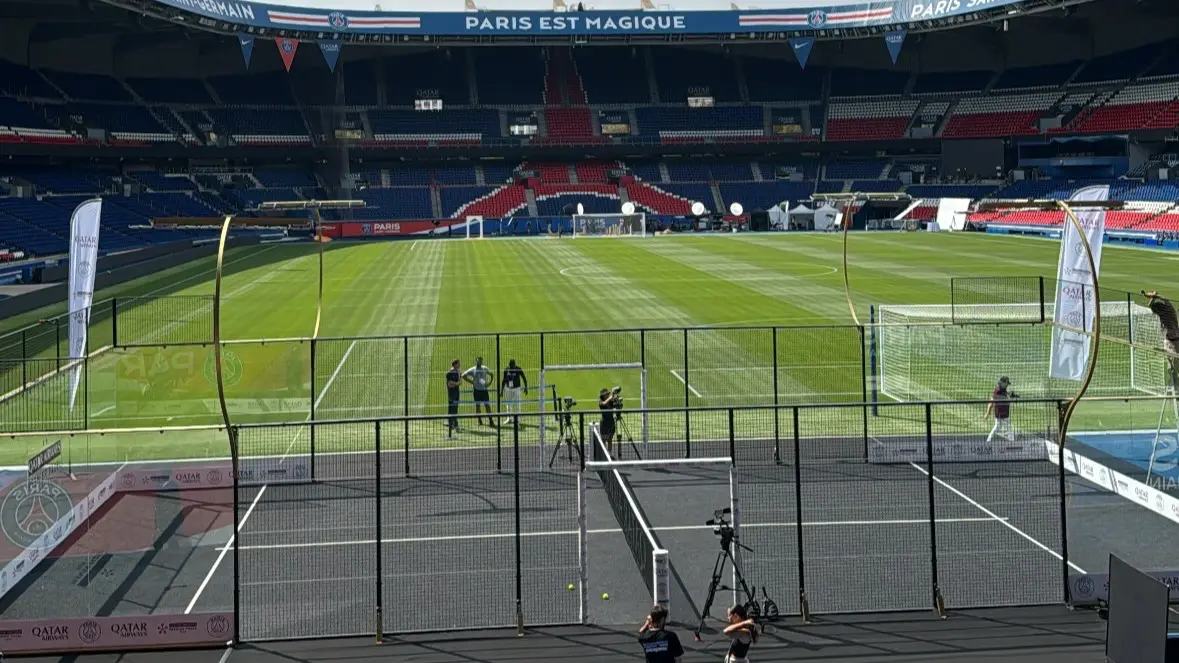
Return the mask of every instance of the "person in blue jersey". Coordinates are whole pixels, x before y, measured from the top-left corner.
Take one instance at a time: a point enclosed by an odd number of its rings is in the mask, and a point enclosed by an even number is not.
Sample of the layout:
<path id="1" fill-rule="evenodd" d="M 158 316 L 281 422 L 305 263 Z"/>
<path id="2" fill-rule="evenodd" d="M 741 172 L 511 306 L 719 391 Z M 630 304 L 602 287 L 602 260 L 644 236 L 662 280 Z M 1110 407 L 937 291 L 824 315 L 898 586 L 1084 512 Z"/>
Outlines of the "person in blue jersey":
<path id="1" fill-rule="evenodd" d="M 667 629 L 666 624 L 668 612 L 665 606 L 655 604 L 639 631 L 638 640 L 643 649 L 646 663 L 680 663 L 684 651 L 676 633 Z"/>

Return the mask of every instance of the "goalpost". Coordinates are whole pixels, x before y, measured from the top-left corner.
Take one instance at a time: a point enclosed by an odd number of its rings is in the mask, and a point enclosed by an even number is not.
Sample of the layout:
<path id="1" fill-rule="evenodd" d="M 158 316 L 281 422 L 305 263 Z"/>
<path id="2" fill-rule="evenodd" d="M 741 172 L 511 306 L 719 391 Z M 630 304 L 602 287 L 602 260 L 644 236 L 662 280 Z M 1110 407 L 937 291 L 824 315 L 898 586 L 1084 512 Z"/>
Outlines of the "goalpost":
<path id="1" fill-rule="evenodd" d="M 941 400 L 978 397 L 988 394 L 998 376 L 1010 377 L 1013 385 L 1022 395 L 1046 397 L 1060 395 L 1049 376 L 1051 329 L 1055 303 L 1044 302 L 1042 314 L 1040 303 L 944 305 L 880 305 L 872 331 L 878 363 L 877 377 L 879 394 L 896 401 Z M 1162 347 L 1158 325 L 1149 308 L 1127 301 L 1102 302 L 1103 336 L 1125 339 L 1131 344 L 1112 345 L 1103 351 L 1091 390 L 1098 395 L 1163 394 L 1166 388 L 1165 357 L 1143 348 Z"/>
<path id="2" fill-rule="evenodd" d="M 572 215 L 573 237 L 646 237 L 646 218 L 645 213 L 637 212 L 629 214 L 624 213 L 576 214 Z"/>
<path id="3" fill-rule="evenodd" d="M 597 371 L 637 371 L 639 378 L 639 409 L 642 410 L 641 417 L 639 441 L 643 443 L 645 453 L 649 435 L 649 424 L 646 410 L 648 406 L 648 382 L 647 371 L 642 363 L 581 364 L 544 366 L 539 373 L 539 382 L 541 394 L 545 393 L 547 385 L 556 381 L 549 374 L 564 372 Z M 551 417 L 547 416 L 548 408 L 543 398 L 539 404 L 540 420 L 539 443 L 542 465 L 546 457 L 546 432 L 550 418 L 556 422 L 559 430 L 560 423 L 557 411 Z M 593 404 L 596 415 L 596 400 L 597 394 L 595 391 Z M 624 392 L 624 400 L 629 396 Z"/>
<path id="4" fill-rule="evenodd" d="M 481 216 L 468 216 L 466 219 L 465 229 L 466 227 L 466 239 L 471 239 L 472 237 L 476 237 L 480 239 L 484 238 L 484 218 Z"/>

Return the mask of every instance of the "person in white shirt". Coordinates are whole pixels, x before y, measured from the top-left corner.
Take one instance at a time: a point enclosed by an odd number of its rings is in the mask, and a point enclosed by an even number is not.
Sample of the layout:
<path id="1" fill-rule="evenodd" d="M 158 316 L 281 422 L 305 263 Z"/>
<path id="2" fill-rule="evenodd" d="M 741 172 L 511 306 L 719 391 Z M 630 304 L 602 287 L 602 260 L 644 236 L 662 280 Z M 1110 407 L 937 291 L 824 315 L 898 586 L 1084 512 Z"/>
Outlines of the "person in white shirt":
<path id="1" fill-rule="evenodd" d="M 472 385 L 475 404 L 475 411 L 478 416 L 481 412 L 481 405 L 488 415 L 486 425 L 495 426 L 490 405 L 489 389 L 496 379 L 491 369 L 483 364 L 483 357 L 477 357 L 475 365 L 463 373 L 463 379 Z M 482 424 L 484 419 L 477 416 L 477 423 Z"/>

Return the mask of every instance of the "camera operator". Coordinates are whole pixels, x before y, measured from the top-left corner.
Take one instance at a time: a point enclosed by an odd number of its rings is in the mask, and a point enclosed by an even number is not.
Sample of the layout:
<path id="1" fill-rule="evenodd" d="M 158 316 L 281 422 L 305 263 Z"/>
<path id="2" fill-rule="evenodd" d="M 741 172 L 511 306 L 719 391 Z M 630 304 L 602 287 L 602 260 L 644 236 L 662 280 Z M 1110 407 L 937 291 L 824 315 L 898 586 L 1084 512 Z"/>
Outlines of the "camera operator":
<path id="1" fill-rule="evenodd" d="M 666 607 L 659 605 L 655 605 L 650 612 L 639 632 L 638 640 L 643 648 L 646 663 L 679 663 L 684 653 L 682 646 L 676 633 L 666 630 L 666 622 L 668 614 Z"/>
<path id="2" fill-rule="evenodd" d="M 1010 401 L 1018 397 L 1018 395 L 1010 391 L 1010 381 L 1008 377 L 1004 376 L 999 378 L 997 385 L 993 392 L 992 398 L 987 407 L 986 417 L 990 417 L 993 413 L 995 422 L 993 427 L 986 439 L 987 444 L 993 442 L 996 435 L 1002 436 L 1009 441 L 1014 441 L 1014 431 L 1010 422 Z"/>
<path id="3" fill-rule="evenodd" d="M 622 408 L 621 387 L 615 387 L 611 389 L 604 388 L 600 391 L 599 400 L 599 407 L 601 411 L 600 430 L 602 440 L 608 450 L 613 454 L 613 448 L 612 444 L 616 429 L 617 417 L 617 411 Z"/>

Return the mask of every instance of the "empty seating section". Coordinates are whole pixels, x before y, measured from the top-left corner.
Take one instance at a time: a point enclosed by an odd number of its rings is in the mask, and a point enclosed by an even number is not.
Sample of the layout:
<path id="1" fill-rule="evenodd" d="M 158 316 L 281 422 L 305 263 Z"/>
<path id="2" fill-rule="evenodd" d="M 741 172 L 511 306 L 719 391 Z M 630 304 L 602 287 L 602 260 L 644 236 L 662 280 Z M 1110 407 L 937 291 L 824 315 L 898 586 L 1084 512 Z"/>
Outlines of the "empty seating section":
<path id="1" fill-rule="evenodd" d="M 1085 64 L 1072 82 L 1074 83 L 1105 82 L 1135 77 L 1143 72 L 1161 53 L 1160 44 L 1151 44 L 1139 48 L 1094 58 Z"/>
<path id="2" fill-rule="evenodd" d="M 713 180 L 708 165 L 703 162 L 667 162 L 666 167 L 670 182 L 707 182 Z"/>
<path id="3" fill-rule="evenodd" d="M 824 178 L 828 180 L 863 179 L 871 179 L 878 178 L 882 175 L 887 164 L 881 161 L 873 160 L 846 160 L 844 161 L 834 161 L 826 165 L 824 171 Z"/>
<path id="4" fill-rule="evenodd" d="M 609 170 L 622 168 L 620 164 L 616 162 L 582 162 L 575 164 L 575 171 L 578 183 L 583 184 L 606 184 Z"/>
<path id="5" fill-rule="evenodd" d="M 265 188 L 282 188 L 297 189 L 318 187 L 319 183 L 313 174 L 301 169 L 291 169 L 289 170 L 257 170 L 253 173 L 256 180 Z"/>
<path id="6" fill-rule="evenodd" d="M 193 191 L 197 188 L 194 182 L 185 175 L 168 176 L 151 171 L 137 171 L 128 175 L 153 191 Z"/>
<path id="7" fill-rule="evenodd" d="M 214 77 L 207 80 L 215 91 L 221 103 L 231 105 L 235 104 L 269 106 L 293 106 L 295 102 L 292 92 L 289 76 L 284 72 Z"/>
<path id="8" fill-rule="evenodd" d="M 0 97 L 0 126 L 48 129 L 52 128 L 45 111 L 45 107 L 14 99 Z"/>
<path id="9" fill-rule="evenodd" d="M 46 106 L 46 110 L 51 114 L 60 114 L 64 125 L 67 116 L 81 119 L 81 123 L 88 128 L 97 129 L 104 129 L 110 132 L 134 134 L 158 135 L 162 134 L 162 139 L 171 140 L 172 136 L 166 127 L 160 124 L 145 107 L 140 106 L 93 104 L 68 104 L 64 106 Z"/>
<path id="10" fill-rule="evenodd" d="M 664 190 L 660 187 L 667 187 L 673 185 L 661 184 L 658 187 L 641 182 L 636 182 L 626 187 L 629 199 L 644 209 L 657 213 L 686 215 L 690 213 L 692 200 Z M 710 199 L 704 201 L 707 208 L 713 208 Z"/>
<path id="11" fill-rule="evenodd" d="M 300 104 L 307 106 L 332 106 L 337 104 L 336 95 L 335 74 L 324 65 L 313 60 L 307 59 L 296 61 L 300 64 L 293 65 L 291 74 L 288 78 L 294 94 Z M 338 102 L 342 105 L 348 103 L 345 97 Z"/>
<path id="12" fill-rule="evenodd" d="M 707 209 L 712 210 L 716 207 L 711 186 L 706 183 L 666 183 L 658 185 L 659 188 L 668 193 L 691 202 L 700 202 L 704 204 Z"/>
<path id="13" fill-rule="evenodd" d="M 1132 229 L 1156 215 L 1147 212 L 1139 212 L 1129 211 L 1111 210 L 1106 212 L 1105 221 L 1105 227 L 1113 229 Z"/>
<path id="14" fill-rule="evenodd" d="M 993 77 L 995 73 L 988 71 L 967 71 L 963 72 L 931 72 L 918 75 L 912 90 L 913 94 L 940 93 L 954 93 L 980 91 L 984 89 Z"/>
<path id="15" fill-rule="evenodd" d="M 462 205 L 449 217 L 463 217 L 473 215 L 479 215 L 489 218 L 510 216 L 522 213 L 526 205 L 526 195 L 524 187 L 513 185 L 506 185 L 492 190 L 479 198 L 473 199 Z"/>
<path id="16" fill-rule="evenodd" d="M 61 93 L 40 74 L 29 67 L 0 59 L 0 91 L 12 95 L 52 99 L 61 99 Z"/>
<path id="17" fill-rule="evenodd" d="M 844 181 L 821 180 L 817 182 L 816 192 L 821 193 L 840 193 L 851 190 L 848 188 L 848 184 Z"/>
<path id="18" fill-rule="evenodd" d="M 130 94 L 122 84 L 114 77 L 64 72 L 49 70 L 43 70 L 44 76 L 68 97 L 73 100 L 123 102 L 131 102 L 132 98 Z"/>
<path id="19" fill-rule="evenodd" d="M 477 143 L 485 137 L 499 136 L 499 116 L 495 110 L 478 108 L 474 109 L 446 109 L 435 112 L 422 112 L 410 110 L 370 110 L 368 114 L 375 140 L 386 142 L 447 141 L 461 143 Z"/>
<path id="20" fill-rule="evenodd" d="M 140 97 L 149 103 L 176 104 L 212 104 L 213 100 L 202 80 L 191 79 L 131 78 L 127 78 L 126 82 Z"/>
<path id="21" fill-rule="evenodd" d="M 367 208 L 353 210 L 353 219 L 429 219 L 434 217 L 429 188 L 419 188 L 405 187 L 403 188 L 372 188 L 356 192 L 352 195 L 366 202 Z"/>
<path id="22" fill-rule="evenodd" d="M 833 69 L 831 77 L 831 97 L 851 97 L 899 95 L 903 93 L 909 78 L 909 72 L 903 72 L 883 70 Z"/>
<path id="23" fill-rule="evenodd" d="M 793 101 L 805 101 L 822 99 L 825 70 L 812 66 L 802 70 L 794 61 L 782 59 L 771 59 L 744 57 L 741 62 L 751 102 Z"/>
<path id="24" fill-rule="evenodd" d="M 903 186 L 901 182 L 897 180 L 860 180 L 851 182 L 851 191 L 866 193 L 887 193 L 900 192 Z"/>
<path id="25" fill-rule="evenodd" d="M 492 193 L 498 187 L 478 186 L 452 186 L 439 189 L 443 217 L 453 217 L 460 208 L 485 197 Z"/>
<path id="26" fill-rule="evenodd" d="M 544 64 L 541 50 L 521 47 L 496 48 L 480 49 L 474 60 L 479 103 L 483 105 L 502 104 L 506 105 L 543 104 Z"/>
<path id="27" fill-rule="evenodd" d="M 475 185 L 477 180 L 476 168 L 473 166 L 436 166 L 432 168 L 433 176 L 433 180 L 440 185 Z"/>
<path id="28" fill-rule="evenodd" d="M 987 137 L 1025 135 L 1034 135 L 1038 133 L 1036 122 L 1044 111 L 1052 107 L 1063 95 L 1057 91 L 1015 95 L 992 95 L 966 98 L 959 103 L 942 133 L 943 137 Z"/>
<path id="29" fill-rule="evenodd" d="M 647 103 L 651 101 L 645 59 L 645 48 L 630 48 L 599 47 L 591 49 L 576 49 L 572 55 L 590 104 Z"/>
<path id="30" fill-rule="evenodd" d="M 588 189 L 580 186 L 578 192 L 568 192 L 564 186 L 560 192 L 542 186 L 536 193 L 537 208 L 539 216 L 564 216 L 564 206 L 568 204 L 581 204 L 587 213 L 619 213 L 621 204 L 616 189 L 612 193 L 605 190 Z"/>
<path id="31" fill-rule="evenodd" d="M 521 166 L 522 169 L 536 171 L 542 184 L 553 184 L 566 183 L 570 181 L 569 170 L 569 165 L 564 163 L 526 163 Z"/>
<path id="32" fill-rule="evenodd" d="M 382 63 L 386 94 L 386 103 L 391 106 L 412 106 L 416 98 L 423 94 L 437 93 L 445 105 L 457 106 L 471 104 L 465 57 L 462 51 L 443 50 L 412 53 L 383 59 Z M 499 49 L 489 49 L 478 54 L 475 59 L 477 64 L 482 58 L 484 53 Z M 480 103 L 506 103 L 487 100 L 481 93 Z M 350 104 L 357 103 L 349 100 Z"/>
<path id="33" fill-rule="evenodd" d="M 238 143 L 249 144 L 292 143 L 307 143 L 311 140 L 302 116 L 297 110 L 232 108 L 216 108 L 206 111 L 216 125 L 228 132 Z"/>
<path id="34" fill-rule="evenodd" d="M 746 162 L 728 163 L 711 163 L 709 169 L 713 180 L 720 182 L 743 182 L 755 180 L 753 174 L 750 163 Z"/>
<path id="35" fill-rule="evenodd" d="M 1001 73 L 994 87 L 997 90 L 1043 87 L 1059 87 L 1064 84 L 1080 65 L 1080 61 L 1072 61 L 1062 64 L 1021 68 L 1008 69 Z"/>
<path id="36" fill-rule="evenodd" d="M 747 106 L 700 108 L 676 107 L 642 107 L 635 110 L 641 132 L 648 134 L 657 133 L 663 140 L 672 139 L 698 140 L 705 138 L 746 138 L 765 135 L 762 108 Z"/>
<path id="37" fill-rule="evenodd" d="M 580 142 L 594 139 L 592 122 L 589 108 L 584 107 L 576 108 L 550 108 L 545 109 L 544 114 L 547 131 L 547 137 L 551 142 L 558 141 Z"/>
<path id="38" fill-rule="evenodd" d="M 830 105 L 828 119 L 826 125 L 827 139 L 832 140 L 879 140 L 898 139 L 903 137 L 910 120 L 920 104 L 918 100 L 905 100 L 895 98 L 849 103 L 835 101 Z"/>
<path id="39" fill-rule="evenodd" d="M 996 187 L 989 185 L 911 185 L 906 188 L 906 193 L 915 198 L 931 199 L 952 198 L 967 198 L 976 199 L 990 196 L 996 192 Z"/>
<path id="40" fill-rule="evenodd" d="M 343 62 L 337 65 L 342 68 L 345 85 L 345 104 L 351 106 L 374 106 L 378 104 L 377 61 L 369 59 Z"/>
<path id="41" fill-rule="evenodd" d="M 1173 232 L 1179 231 L 1179 213 L 1162 214 L 1136 228 L 1142 230 Z"/>
<path id="42" fill-rule="evenodd" d="M 399 187 L 404 186 L 428 186 L 430 183 L 430 172 L 426 169 L 409 166 L 401 166 L 385 169 L 386 176 L 389 186 Z M 377 186 L 382 186 L 378 181 Z"/>
<path id="43" fill-rule="evenodd" d="M 650 54 L 655 72 L 661 103 L 683 104 L 693 91 L 710 95 L 718 102 L 736 102 L 740 100 L 737 83 L 736 68 L 733 58 L 726 54 L 674 49 L 651 49 Z"/>
<path id="44" fill-rule="evenodd" d="M 1179 95 L 1179 80 L 1139 85 L 1131 85 L 1123 88 L 1103 105 L 1077 117 L 1069 127 L 1071 131 L 1086 133 L 1153 128 L 1175 128 L 1179 119 L 1179 104 L 1175 103 Z"/>
<path id="45" fill-rule="evenodd" d="M 489 185 L 499 185 L 509 182 L 515 169 L 515 165 L 504 163 L 486 163 L 481 166 L 484 174 L 484 182 Z"/>
<path id="46" fill-rule="evenodd" d="M 780 181 L 761 182 L 723 183 L 718 186 L 726 209 L 734 202 L 738 202 L 748 211 L 765 210 L 784 202 L 794 203 L 808 198 L 812 194 L 811 183 Z"/>

